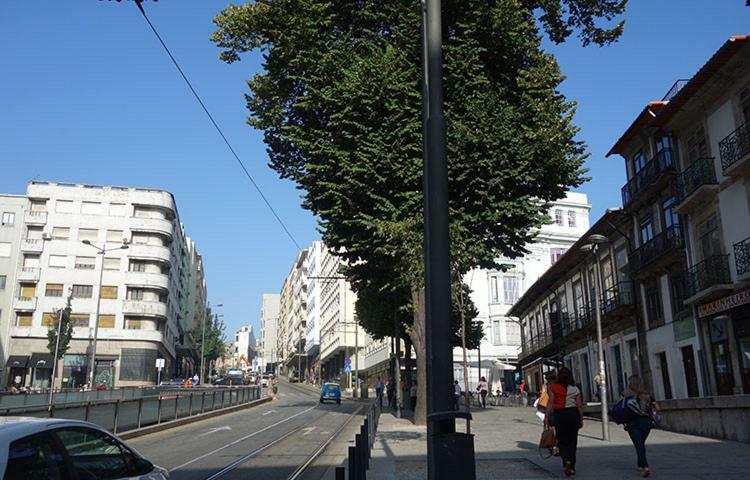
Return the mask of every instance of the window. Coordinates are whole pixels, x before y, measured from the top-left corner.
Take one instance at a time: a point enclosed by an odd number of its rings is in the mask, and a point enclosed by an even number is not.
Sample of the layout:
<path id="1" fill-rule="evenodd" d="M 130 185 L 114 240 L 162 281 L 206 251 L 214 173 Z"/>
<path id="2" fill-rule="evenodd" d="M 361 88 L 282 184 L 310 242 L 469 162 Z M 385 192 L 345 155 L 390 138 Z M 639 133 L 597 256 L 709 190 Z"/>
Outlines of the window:
<path id="1" fill-rule="evenodd" d="M 15 213 L 13 212 L 3 212 L 2 215 L 2 219 L 0 223 L 0 225 L 5 226 L 10 226 L 14 225 L 15 219 Z"/>
<path id="2" fill-rule="evenodd" d="M 572 228 L 576 228 L 576 215 L 575 211 L 570 210 L 569 212 L 568 210 L 568 226 Z"/>
<path id="3" fill-rule="evenodd" d="M 642 151 L 640 151 L 634 155 L 632 160 L 633 164 L 633 171 L 635 175 L 644 167 L 646 163 L 646 159 Z"/>
<path id="4" fill-rule="evenodd" d="M 670 197 L 662 202 L 662 209 L 664 221 L 664 225 L 665 229 L 675 226 L 680 225 L 679 216 L 674 210 L 675 202 L 675 197 Z M 679 235 L 676 231 L 675 233 Z"/>
<path id="5" fill-rule="evenodd" d="M 103 213 L 102 204 L 98 202 L 93 202 L 83 201 L 81 205 L 81 214 L 93 214 L 97 215 Z"/>
<path id="6" fill-rule="evenodd" d="M 126 204 L 118 203 L 111 203 L 109 207 L 109 212 L 110 216 L 123 217 L 127 215 L 127 208 Z"/>
<path id="7" fill-rule="evenodd" d="M 52 238 L 55 239 L 61 240 L 65 240 L 69 239 L 70 233 L 70 228 L 66 227 L 53 227 L 52 232 Z"/>
<path id="8" fill-rule="evenodd" d="M 644 282 L 646 306 L 649 326 L 652 328 L 663 324 L 663 314 L 659 291 L 657 279 L 653 278 L 650 278 Z"/>
<path id="9" fill-rule="evenodd" d="M 30 200 L 31 204 L 31 206 L 30 210 L 33 212 L 46 212 L 46 205 L 47 201 L 45 200 Z"/>
<path id="10" fill-rule="evenodd" d="M 23 267 L 26 268 L 38 268 L 40 264 L 40 259 L 39 255 L 24 255 L 23 262 Z"/>
<path id="11" fill-rule="evenodd" d="M 51 284 L 46 284 L 45 296 L 50 297 L 63 297 L 63 288 L 64 290 L 63 284 Z"/>
<path id="12" fill-rule="evenodd" d="M 71 477 L 72 472 L 68 472 L 63 452 L 59 451 L 49 432 L 38 433 L 14 441 L 9 445 L 6 471 L 4 480 L 39 480 L 43 479 L 60 480 Z"/>
<path id="13" fill-rule="evenodd" d="M 31 326 L 32 322 L 33 312 L 16 312 L 16 326 Z"/>
<path id="14" fill-rule="evenodd" d="M 89 314 L 72 313 L 70 316 L 70 320 L 74 327 L 88 327 L 90 318 Z"/>
<path id="15" fill-rule="evenodd" d="M 0 242 L 0 257 L 10 257 L 11 251 L 11 243 L 7 242 Z"/>
<path id="16" fill-rule="evenodd" d="M 550 251 L 550 260 L 551 264 L 553 264 L 559 260 L 564 254 L 567 250 L 564 248 L 551 248 Z"/>
<path id="17" fill-rule="evenodd" d="M 60 268 L 65 268 L 66 266 L 67 261 L 67 257 L 63 255 L 50 255 L 49 258 L 49 267 Z"/>
<path id="18" fill-rule="evenodd" d="M 136 288 L 128 288 L 127 291 L 127 299 L 130 300 L 143 300 L 144 295 L 145 291 L 144 289 Z"/>
<path id="19" fill-rule="evenodd" d="M 72 290 L 72 298 L 92 298 L 93 291 L 93 287 L 90 285 L 73 285 Z"/>
<path id="20" fill-rule="evenodd" d="M 43 231 L 42 227 L 27 227 L 26 235 L 25 239 L 28 241 L 32 241 L 32 243 L 36 243 L 43 238 Z"/>
<path id="21" fill-rule="evenodd" d="M 121 230 L 107 230 L 106 233 L 106 242 L 109 243 L 121 243 L 123 240 L 123 231 Z"/>
<path id="22" fill-rule="evenodd" d="M 67 200 L 57 200 L 56 202 L 55 211 L 59 213 L 74 213 L 74 208 L 73 201 Z"/>
<path id="23" fill-rule="evenodd" d="M 99 315 L 98 320 L 98 324 L 99 328 L 114 328 L 115 326 L 115 315 Z"/>
<path id="24" fill-rule="evenodd" d="M 20 290 L 19 297 L 25 299 L 30 299 L 35 297 L 36 293 L 36 284 L 30 283 L 21 283 L 20 286 Z"/>
<path id="25" fill-rule="evenodd" d="M 4 290 L 6 288 L 7 276 L 3 275 L 0 275 L 0 290 Z"/>
<path id="26" fill-rule="evenodd" d="M 671 138 L 665 135 L 657 138 L 655 143 L 656 149 L 656 153 L 658 160 L 660 169 L 672 165 L 671 148 Z"/>
<path id="27" fill-rule="evenodd" d="M 709 216 L 705 221 L 698 226 L 698 233 L 700 248 L 703 260 L 715 255 L 721 255 L 721 243 L 718 222 L 715 212 Z"/>
<path id="28" fill-rule="evenodd" d="M 611 260 L 609 256 L 608 256 L 601 260 L 601 272 L 603 279 L 603 289 L 608 290 L 614 286 L 614 279 Z"/>
<path id="29" fill-rule="evenodd" d="M 496 276 L 491 276 L 490 279 L 490 294 L 491 302 L 496 304 L 499 300 L 498 281 L 498 277 Z"/>
<path id="30" fill-rule="evenodd" d="M 105 257 L 103 261 L 104 261 L 103 269 L 107 270 L 119 270 L 120 266 L 120 258 L 110 257 Z"/>
<path id="31" fill-rule="evenodd" d="M 517 301 L 519 297 L 519 279 L 514 276 L 503 276 L 503 289 L 504 303 L 511 305 Z"/>
<path id="32" fill-rule="evenodd" d="M 101 289 L 100 294 L 102 299 L 117 299 L 118 290 L 118 286 L 102 286 Z"/>
<path id="33" fill-rule="evenodd" d="M 55 312 L 45 312 L 42 317 L 42 326 L 47 327 L 57 327 L 59 319 L 59 314 Z"/>
<path id="34" fill-rule="evenodd" d="M 574 304 L 573 307 L 575 312 L 579 313 L 584 305 L 584 301 L 582 284 L 580 280 L 578 280 L 573 283 L 573 300 Z"/>
<path id="35" fill-rule="evenodd" d="M 708 146 L 703 127 L 700 127 L 688 138 L 687 143 L 689 164 L 691 165 L 699 159 L 709 157 Z"/>
<path id="36" fill-rule="evenodd" d="M 157 351 L 150 349 L 138 349 L 122 348 L 120 364 L 120 380 L 127 381 L 150 381 L 152 382 L 156 380 L 156 370 L 154 367 L 157 356 Z"/>
<path id="37" fill-rule="evenodd" d="M 673 313 L 676 315 L 685 310 L 686 306 L 684 303 L 685 295 L 684 283 L 682 277 L 679 273 L 669 277 L 672 309 Z"/>
<path id="38" fill-rule="evenodd" d="M 146 268 L 146 263 L 145 261 L 135 260 L 130 260 L 129 265 L 129 271 L 134 272 L 145 272 Z"/>
<path id="39" fill-rule="evenodd" d="M 649 212 L 640 218 L 640 224 L 641 244 L 644 244 L 648 242 L 653 239 L 654 235 L 652 215 Z"/>
<path id="40" fill-rule="evenodd" d="M 75 256 L 75 269 L 85 269 L 83 270 L 95 269 L 95 263 L 96 257 L 87 257 Z"/>
<path id="41" fill-rule="evenodd" d="M 138 218 L 144 218 L 165 219 L 165 216 L 163 212 L 157 209 L 136 206 L 134 209 L 134 216 Z"/>
<path id="42" fill-rule="evenodd" d="M 554 217 L 555 225 L 562 226 L 564 226 L 563 213 L 564 212 L 560 209 L 555 209 L 554 212 Z"/>
<path id="43" fill-rule="evenodd" d="M 501 335 L 500 320 L 492 320 L 493 345 L 500 345 L 502 344 L 501 339 Z"/>
<path id="44" fill-rule="evenodd" d="M 95 478 L 100 480 L 126 478 L 131 477 L 131 472 L 126 462 L 123 450 L 117 440 L 100 431 L 83 427 L 70 427 L 56 430 L 57 436 L 66 450 L 73 468 L 78 472 L 80 478 Z"/>
<path id="45" fill-rule="evenodd" d="M 78 237 L 80 241 L 87 240 L 93 242 L 98 240 L 98 230 L 94 229 L 87 229 L 81 228 L 78 233 Z"/>
<path id="46" fill-rule="evenodd" d="M 131 329 L 136 330 L 144 329 L 145 324 L 143 320 L 137 319 L 126 319 L 126 324 L 125 328 L 127 329 Z"/>

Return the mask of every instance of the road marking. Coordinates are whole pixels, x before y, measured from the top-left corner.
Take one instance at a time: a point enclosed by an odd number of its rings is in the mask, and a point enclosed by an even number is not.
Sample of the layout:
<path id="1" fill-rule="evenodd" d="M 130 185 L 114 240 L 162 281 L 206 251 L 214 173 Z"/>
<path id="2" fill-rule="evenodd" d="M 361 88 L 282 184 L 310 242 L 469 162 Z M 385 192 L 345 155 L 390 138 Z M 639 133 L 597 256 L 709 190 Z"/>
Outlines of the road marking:
<path id="1" fill-rule="evenodd" d="M 276 410 L 271 410 L 267 412 L 262 414 L 262 416 L 265 416 L 276 412 Z"/>
<path id="2" fill-rule="evenodd" d="M 317 427 L 307 427 L 303 428 L 304 432 L 306 432 L 301 435 L 306 436 L 312 433 L 316 428 Z"/>
<path id="3" fill-rule="evenodd" d="M 194 463 L 210 456 L 226 448 L 233 446 L 246 440 L 252 437 L 284 423 L 294 418 L 304 414 L 316 408 L 317 404 L 309 408 L 291 416 L 283 419 L 262 429 L 235 440 L 223 446 L 217 448 L 207 453 L 197 457 L 187 462 L 169 470 L 171 472 L 181 469 Z"/>
<path id="4" fill-rule="evenodd" d="M 200 437 L 204 436 L 209 435 L 218 431 L 228 430 L 232 430 L 230 426 L 221 426 L 223 427 L 218 427 L 212 428 L 205 432 L 199 435 Z"/>

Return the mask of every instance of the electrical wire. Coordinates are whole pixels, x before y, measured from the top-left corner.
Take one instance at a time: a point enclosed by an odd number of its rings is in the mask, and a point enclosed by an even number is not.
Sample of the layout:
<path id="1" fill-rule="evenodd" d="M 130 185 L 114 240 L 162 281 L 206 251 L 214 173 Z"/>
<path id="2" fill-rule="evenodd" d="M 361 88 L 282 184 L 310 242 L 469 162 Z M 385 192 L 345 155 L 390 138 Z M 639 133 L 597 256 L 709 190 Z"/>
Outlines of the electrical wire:
<path id="1" fill-rule="evenodd" d="M 238 155 L 218 124 L 195 89 L 185 73 L 155 27 L 146 14 L 141 4 L 142 0 L 135 0 L 135 3 L 145 20 L 189 88 L 191 92 L 232 154 L 239 165 L 273 215 L 298 250 L 303 250 L 274 208 L 262 190 Z"/>

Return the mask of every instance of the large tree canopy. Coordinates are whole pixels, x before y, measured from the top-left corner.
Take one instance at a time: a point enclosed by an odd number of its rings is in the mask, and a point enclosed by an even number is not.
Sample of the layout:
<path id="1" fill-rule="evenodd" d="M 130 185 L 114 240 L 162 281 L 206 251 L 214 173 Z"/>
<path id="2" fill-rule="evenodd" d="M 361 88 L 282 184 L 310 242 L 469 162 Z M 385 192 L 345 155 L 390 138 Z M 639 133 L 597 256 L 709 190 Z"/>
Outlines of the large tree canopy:
<path id="1" fill-rule="evenodd" d="M 263 131 L 272 168 L 303 190 L 303 205 L 319 216 L 325 242 L 343 254 L 349 266 L 346 273 L 362 301 L 359 308 L 370 308 L 388 322 L 405 308 L 414 315 L 409 334 L 417 352 L 418 374 L 424 381 L 424 341 L 422 219 L 422 132 L 420 76 L 420 2 L 416 0 L 261 0 L 228 8 L 214 19 L 218 28 L 213 37 L 225 62 L 236 62 L 242 53 L 257 49 L 263 54 L 263 70 L 247 82 L 251 92 L 246 96 L 252 126 Z M 575 139 L 577 130 L 572 123 L 574 106 L 557 91 L 562 78 L 555 59 L 540 49 L 539 24 L 559 43 L 577 29 L 584 43 L 606 44 L 618 37 L 622 27 L 600 28 L 594 22 L 621 14 L 625 1 L 602 0 L 444 0 L 443 5 L 445 76 L 444 94 L 448 152 L 451 255 L 456 279 L 473 267 L 501 268 L 496 259 L 523 255 L 537 228 L 547 220 L 547 205 L 583 182 L 584 145 Z M 423 391 L 415 418 L 423 419 Z M 388 316 L 378 298 L 395 308 Z"/>

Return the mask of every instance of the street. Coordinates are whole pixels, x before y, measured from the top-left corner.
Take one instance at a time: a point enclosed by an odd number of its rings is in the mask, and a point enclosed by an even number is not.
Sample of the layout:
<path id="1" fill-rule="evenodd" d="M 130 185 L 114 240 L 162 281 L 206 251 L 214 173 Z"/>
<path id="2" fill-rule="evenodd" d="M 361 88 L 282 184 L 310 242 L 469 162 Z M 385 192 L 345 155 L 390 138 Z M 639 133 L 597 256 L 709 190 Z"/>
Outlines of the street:
<path id="1" fill-rule="evenodd" d="M 182 480 L 259 478 L 272 480 L 289 478 L 358 408 L 357 403 L 344 400 L 341 405 L 329 404 L 319 405 L 317 393 L 310 388 L 280 382 L 278 399 L 261 406 L 130 440 L 130 444 L 154 463 L 169 470 L 171 479 Z"/>

